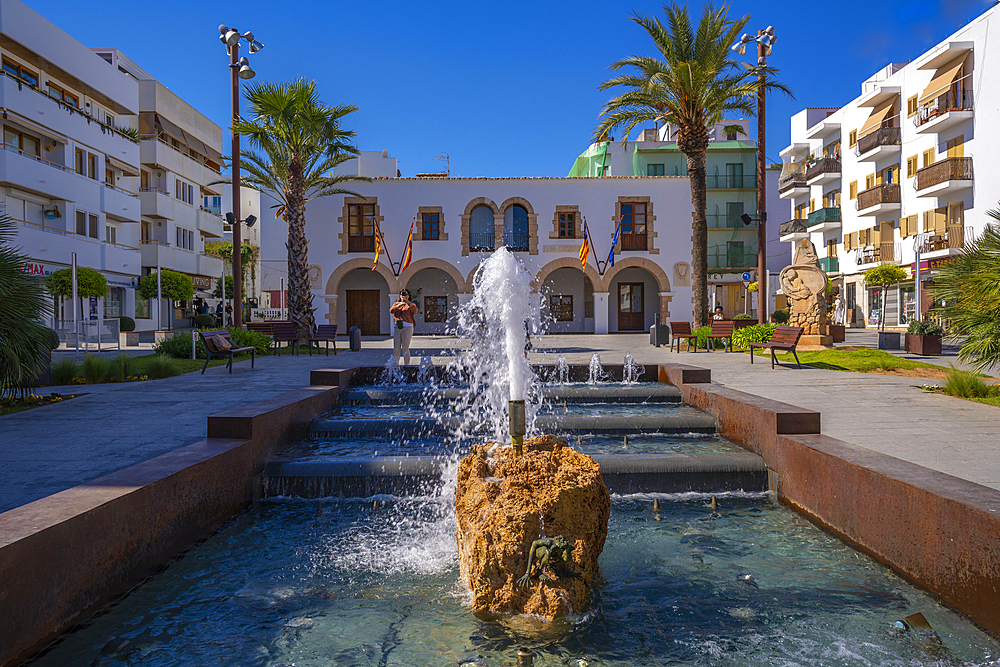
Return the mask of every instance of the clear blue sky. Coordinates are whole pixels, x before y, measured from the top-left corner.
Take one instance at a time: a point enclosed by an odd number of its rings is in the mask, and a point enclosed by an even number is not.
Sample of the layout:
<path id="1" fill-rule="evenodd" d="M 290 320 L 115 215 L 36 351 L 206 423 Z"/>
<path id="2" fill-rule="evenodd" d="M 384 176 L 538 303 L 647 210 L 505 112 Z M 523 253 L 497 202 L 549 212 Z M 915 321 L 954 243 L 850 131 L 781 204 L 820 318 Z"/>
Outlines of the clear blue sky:
<path id="1" fill-rule="evenodd" d="M 189 0 L 104 7 L 72 0 L 28 0 L 28 4 L 89 47 L 118 47 L 152 75 L 222 127 L 229 125 L 229 62 L 216 27 L 221 23 L 252 31 L 266 48 L 250 58 L 259 80 L 315 79 L 326 104 L 355 103 L 360 109 L 353 120 L 361 150 L 386 150 L 398 159 L 403 175 L 444 169 L 434 158 L 447 151 L 454 176 L 564 176 L 578 153 L 587 147 L 606 94 L 596 89 L 609 75 L 608 64 L 627 55 L 654 55 L 647 35 L 628 18 L 633 11 L 663 15 L 656 0 L 539 2 L 390 2 L 345 0 L 308 2 L 248 0 L 222 3 Z M 820 2 L 814 0 L 736 1 L 730 10 L 735 17 L 751 14 L 750 31 L 774 24 L 778 38 L 770 61 L 797 98 L 768 98 L 768 156 L 774 160 L 789 140 L 789 116 L 806 107 L 840 106 L 859 94 L 861 82 L 889 62 L 907 62 L 987 9 L 993 0 L 891 0 Z M 702 3 L 689 3 L 693 15 L 700 16 Z"/>

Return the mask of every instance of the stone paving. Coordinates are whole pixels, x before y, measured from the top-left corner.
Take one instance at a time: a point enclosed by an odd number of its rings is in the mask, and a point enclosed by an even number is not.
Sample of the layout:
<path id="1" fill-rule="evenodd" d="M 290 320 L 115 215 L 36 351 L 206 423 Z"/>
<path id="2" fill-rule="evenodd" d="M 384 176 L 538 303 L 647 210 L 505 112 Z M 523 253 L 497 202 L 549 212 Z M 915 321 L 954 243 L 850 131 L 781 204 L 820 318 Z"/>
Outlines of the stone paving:
<path id="1" fill-rule="evenodd" d="M 253 370 L 248 361 L 236 363 L 231 376 L 223 366 L 162 380 L 139 383 L 85 386 L 61 389 L 62 393 L 78 392 L 86 395 L 66 402 L 0 417 L 0 513 L 21 505 L 205 438 L 207 417 L 228 408 L 307 385 L 311 368 L 383 365 L 391 351 L 391 339 L 366 339 L 360 352 L 340 352 L 338 356 L 259 357 Z M 1000 425 L 998 408 L 920 391 L 921 379 L 837 372 L 784 365 L 773 370 L 765 359 L 751 367 L 747 354 L 721 352 L 677 353 L 648 345 L 648 334 L 554 335 L 535 340 L 532 361 L 553 363 L 560 354 L 571 363 L 587 364 L 595 351 L 605 364 L 620 364 L 629 350 L 641 364 L 677 362 L 712 368 L 714 380 L 738 389 L 822 412 L 823 433 L 1000 490 Z M 422 356 L 430 356 L 438 363 L 447 362 L 461 342 L 449 337 L 416 336 L 413 341 L 411 363 L 416 364 Z M 851 333 L 846 344 L 861 344 L 864 339 Z"/>

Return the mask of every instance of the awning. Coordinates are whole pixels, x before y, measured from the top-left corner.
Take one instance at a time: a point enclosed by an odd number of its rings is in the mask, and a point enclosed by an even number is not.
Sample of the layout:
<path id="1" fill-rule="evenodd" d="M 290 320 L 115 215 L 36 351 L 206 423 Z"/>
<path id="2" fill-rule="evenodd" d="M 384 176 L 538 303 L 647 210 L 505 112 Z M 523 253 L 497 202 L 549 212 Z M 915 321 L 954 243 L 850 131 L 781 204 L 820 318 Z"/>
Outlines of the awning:
<path id="1" fill-rule="evenodd" d="M 47 138 L 54 139 L 62 143 L 69 143 L 69 139 L 64 135 L 42 126 L 30 120 L 11 110 L 4 110 L 3 116 L 6 120 L 8 118 L 32 131 L 39 133 L 42 137 Z"/>
<path id="2" fill-rule="evenodd" d="M 137 177 L 140 175 L 139 169 L 128 165 L 121 161 L 109 156 L 106 156 L 106 161 L 116 168 L 122 171 L 124 176 Z"/>
<path id="3" fill-rule="evenodd" d="M 188 138 L 185 132 L 179 127 L 159 114 L 157 113 L 155 117 L 158 131 L 162 131 L 185 143 L 188 143 Z"/>
<path id="4" fill-rule="evenodd" d="M 862 137 L 878 129 L 882 123 L 890 114 L 898 98 L 894 96 L 875 107 L 872 113 L 866 121 L 859 132 L 858 137 Z"/>
<path id="5" fill-rule="evenodd" d="M 923 92 L 919 100 L 919 104 L 923 104 L 943 94 L 947 89 L 956 79 L 965 61 L 967 54 L 963 54 L 942 67 L 938 69 L 928 86 Z"/>

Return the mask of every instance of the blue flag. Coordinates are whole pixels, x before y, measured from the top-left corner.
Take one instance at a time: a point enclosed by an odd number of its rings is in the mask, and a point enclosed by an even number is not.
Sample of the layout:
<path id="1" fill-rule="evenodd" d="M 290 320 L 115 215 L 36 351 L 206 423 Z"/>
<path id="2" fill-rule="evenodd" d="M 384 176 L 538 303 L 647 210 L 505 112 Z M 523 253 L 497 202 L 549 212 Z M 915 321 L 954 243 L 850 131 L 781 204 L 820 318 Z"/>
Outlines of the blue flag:
<path id="1" fill-rule="evenodd" d="M 621 224 L 620 222 L 617 227 L 613 238 L 609 255 L 607 262 L 610 266 L 614 267 L 614 257 L 615 249 L 619 236 Z"/>

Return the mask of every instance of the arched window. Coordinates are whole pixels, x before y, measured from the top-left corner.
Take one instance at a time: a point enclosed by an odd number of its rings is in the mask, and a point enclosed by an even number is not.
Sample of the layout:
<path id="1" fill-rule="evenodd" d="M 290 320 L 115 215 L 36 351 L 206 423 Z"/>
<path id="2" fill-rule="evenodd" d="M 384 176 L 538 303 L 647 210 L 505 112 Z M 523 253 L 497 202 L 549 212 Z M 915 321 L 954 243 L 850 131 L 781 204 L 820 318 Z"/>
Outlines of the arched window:
<path id="1" fill-rule="evenodd" d="M 504 217 L 504 243 L 508 250 L 515 251 L 529 251 L 528 212 L 522 205 L 514 204 L 506 209 Z"/>
<path id="2" fill-rule="evenodd" d="M 494 214 L 491 208 L 485 205 L 477 205 L 470 213 L 470 230 L 469 247 L 470 251 L 493 251 L 495 245 Z"/>

